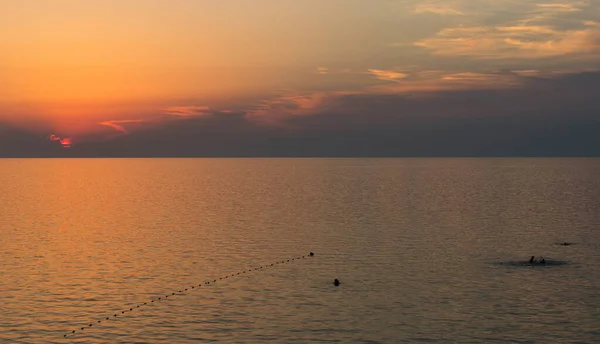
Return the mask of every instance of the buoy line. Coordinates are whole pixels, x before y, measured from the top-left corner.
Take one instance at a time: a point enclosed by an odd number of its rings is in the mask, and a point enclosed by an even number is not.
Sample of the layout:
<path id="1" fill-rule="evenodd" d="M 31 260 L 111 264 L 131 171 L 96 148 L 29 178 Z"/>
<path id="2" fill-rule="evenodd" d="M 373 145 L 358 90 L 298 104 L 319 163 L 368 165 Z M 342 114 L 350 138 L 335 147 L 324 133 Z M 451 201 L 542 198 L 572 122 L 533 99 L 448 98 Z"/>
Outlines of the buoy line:
<path id="1" fill-rule="evenodd" d="M 277 261 L 273 263 L 260 266 L 261 267 L 254 268 L 223 276 L 216 279 L 209 280 L 202 283 L 185 288 L 180 289 L 176 292 L 173 292 L 164 296 L 158 297 L 136 305 L 124 310 L 115 313 L 109 316 L 106 316 L 99 320 L 87 324 L 87 325 L 71 331 L 63 336 L 65 338 L 72 337 L 86 329 L 91 328 L 95 325 L 105 322 L 140 308 L 167 299 L 171 296 L 184 294 L 187 292 L 199 289 L 204 285 L 209 285 L 227 279 L 241 275 L 246 273 L 295 261 L 315 256 L 313 252 L 311 252 L 307 255 L 300 256 L 290 259 Z"/>

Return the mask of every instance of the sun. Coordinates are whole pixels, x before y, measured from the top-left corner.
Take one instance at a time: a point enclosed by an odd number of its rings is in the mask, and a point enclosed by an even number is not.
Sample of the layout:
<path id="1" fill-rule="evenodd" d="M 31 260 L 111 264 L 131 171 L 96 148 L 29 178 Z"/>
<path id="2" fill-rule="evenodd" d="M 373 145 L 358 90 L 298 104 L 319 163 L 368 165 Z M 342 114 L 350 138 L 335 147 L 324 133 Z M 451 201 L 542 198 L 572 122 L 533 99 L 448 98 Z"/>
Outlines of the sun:
<path id="1" fill-rule="evenodd" d="M 64 149 L 65 148 L 71 148 L 72 142 L 73 141 L 69 138 L 62 138 L 54 134 L 49 134 L 51 135 L 47 138 L 51 141 L 58 141 Z"/>

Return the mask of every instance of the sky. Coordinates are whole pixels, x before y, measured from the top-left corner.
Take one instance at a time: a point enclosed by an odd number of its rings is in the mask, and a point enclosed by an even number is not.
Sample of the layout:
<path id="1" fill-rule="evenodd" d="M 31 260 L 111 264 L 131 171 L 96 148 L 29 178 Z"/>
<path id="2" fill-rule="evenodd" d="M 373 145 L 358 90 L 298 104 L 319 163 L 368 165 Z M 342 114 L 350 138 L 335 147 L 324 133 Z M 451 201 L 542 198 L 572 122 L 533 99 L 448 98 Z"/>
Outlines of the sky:
<path id="1" fill-rule="evenodd" d="M 503 156 L 600 156 L 600 1 L 590 0 L 113 0 L 0 0 L 0 157 L 57 156 Z"/>

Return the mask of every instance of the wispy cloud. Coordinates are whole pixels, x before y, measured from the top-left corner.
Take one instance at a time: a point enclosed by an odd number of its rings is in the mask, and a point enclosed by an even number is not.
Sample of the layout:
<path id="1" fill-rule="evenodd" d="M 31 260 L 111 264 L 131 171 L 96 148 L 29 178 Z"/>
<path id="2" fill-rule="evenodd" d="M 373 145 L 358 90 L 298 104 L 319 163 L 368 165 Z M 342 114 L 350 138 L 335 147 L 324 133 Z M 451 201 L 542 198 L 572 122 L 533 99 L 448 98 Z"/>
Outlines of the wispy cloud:
<path id="1" fill-rule="evenodd" d="M 324 67 L 317 67 L 317 69 L 316 73 L 322 75 L 328 74 L 329 73 L 329 69 Z"/>
<path id="2" fill-rule="evenodd" d="M 212 113 L 211 109 L 207 106 L 173 106 L 165 109 L 165 114 L 172 116 L 188 117 L 195 116 L 200 116 L 211 115 Z"/>
<path id="3" fill-rule="evenodd" d="M 139 120 L 135 119 L 137 120 L 114 120 L 104 121 L 99 123 L 100 125 L 107 126 L 112 128 L 121 134 L 129 134 L 128 130 L 122 125 L 126 124 L 139 123 L 145 122 L 143 120 Z"/>
<path id="4" fill-rule="evenodd" d="M 497 8 L 490 6 L 487 13 L 483 8 L 476 11 L 469 7 L 467 2 L 455 2 L 459 9 L 461 4 L 465 9 L 459 11 L 469 17 L 468 24 L 441 29 L 436 35 L 414 42 L 414 46 L 426 49 L 438 56 L 454 57 L 461 56 L 482 59 L 518 59 L 527 60 L 567 56 L 593 55 L 589 58 L 595 58 L 600 52 L 600 28 L 595 20 L 590 20 L 584 16 L 584 10 L 591 5 L 588 1 L 553 2 L 550 0 L 546 3 L 533 2 L 524 2 L 516 3 L 504 0 L 499 2 L 513 9 L 512 15 L 503 22 L 492 25 L 486 24 L 486 18 L 497 13 Z M 446 2 L 426 2 L 426 6 L 441 6 Z"/>
<path id="5" fill-rule="evenodd" d="M 533 69 L 529 70 L 513 70 L 512 73 L 521 77 L 532 78 L 546 78 L 544 79 L 553 78 L 557 78 L 565 76 L 586 73 L 599 73 L 600 69 L 596 68 L 590 68 L 588 69 L 574 69 L 552 70 L 537 70 Z"/>
<path id="6" fill-rule="evenodd" d="M 365 87 L 361 90 L 351 91 L 321 91 L 298 93 L 292 92 L 271 98 L 264 101 L 259 105 L 247 111 L 246 118 L 254 122 L 272 126 L 289 126 L 290 119 L 297 119 L 322 113 L 346 113 L 357 110 L 339 101 L 351 97 L 368 97 L 372 99 L 391 97 L 423 96 L 434 97 L 440 93 L 447 92 L 478 90 L 499 90 L 520 87 L 524 85 L 526 76 L 520 73 L 506 72 L 483 73 L 467 72 L 450 72 L 438 70 L 427 70 L 401 73 L 392 71 L 375 70 L 368 71 L 382 81 L 403 81 L 391 83 L 387 82 Z"/>
<path id="7" fill-rule="evenodd" d="M 331 111 L 330 105 L 333 103 L 329 100 L 344 94 L 349 94 L 352 92 L 307 92 L 305 93 L 294 93 L 284 94 L 264 101 L 259 105 L 247 111 L 246 118 L 252 121 L 268 125 L 274 125 L 281 126 L 288 118 L 311 115 L 319 111 Z"/>
<path id="8" fill-rule="evenodd" d="M 144 119 L 120 119 L 103 121 L 97 124 L 114 129 L 113 133 L 108 135 L 109 138 L 116 136 L 126 135 L 130 134 L 132 129 L 140 131 L 162 126 L 171 123 L 206 117 L 207 118 L 212 118 L 220 114 L 233 114 L 234 112 L 230 110 L 214 110 L 207 106 L 190 106 L 185 105 L 181 106 L 170 106 L 160 110 L 152 116 L 148 116 Z"/>
<path id="9" fill-rule="evenodd" d="M 585 1 L 573 1 L 569 3 L 538 3 L 530 10 L 528 15 L 518 23 L 523 25 L 550 22 L 563 15 L 570 13 L 581 12 L 585 7 L 589 6 L 589 2 Z"/>
<path id="10" fill-rule="evenodd" d="M 372 86 L 366 89 L 364 92 L 375 95 L 395 95 L 430 96 L 434 96 L 438 93 L 443 92 L 474 90 L 493 90 L 514 88 L 523 85 L 524 81 L 520 75 L 506 72 L 485 73 L 465 72 L 448 72 L 436 70 L 430 71 L 420 71 L 411 74 L 406 82 Z"/>
<path id="11" fill-rule="evenodd" d="M 417 14 L 431 13 L 441 15 L 464 15 L 464 12 L 460 11 L 453 5 L 448 3 L 448 1 L 443 2 L 437 1 L 426 1 L 424 2 L 420 2 L 413 7 L 413 12 Z"/>
<path id="12" fill-rule="evenodd" d="M 420 14 L 425 14 L 429 13 L 441 15 L 465 16 L 460 20 L 470 22 L 476 20 L 483 20 L 502 12 L 513 16 L 507 20 L 522 20 L 522 23 L 531 22 L 541 22 L 551 20 L 564 14 L 580 12 L 584 9 L 591 6 L 591 2 L 586 0 L 504 0 L 484 1 L 462 0 L 427 0 L 423 1 L 410 1 L 413 5 L 409 7 L 413 13 Z"/>
<path id="13" fill-rule="evenodd" d="M 397 82 L 398 80 L 406 78 L 408 74 L 391 70 L 373 69 L 368 69 L 368 72 L 376 77 L 377 79 L 387 81 L 392 81 Z"/>
<path id="14" fill-rule="evenodd" d="M 556 30 L 549 26 L 498 26 L 492 27 L 480 26 L 478 27 L 454 28 L 443 29 L 434 37 L 416 42 L 415 45 L 430 50 L 436 55 L 447 56 L 468 56 L 487 59 L 534 59 L 561 56 L 571 54 L 587 54 L 600 52 L 600 30 L 587 28 L 578 30 Z"/>

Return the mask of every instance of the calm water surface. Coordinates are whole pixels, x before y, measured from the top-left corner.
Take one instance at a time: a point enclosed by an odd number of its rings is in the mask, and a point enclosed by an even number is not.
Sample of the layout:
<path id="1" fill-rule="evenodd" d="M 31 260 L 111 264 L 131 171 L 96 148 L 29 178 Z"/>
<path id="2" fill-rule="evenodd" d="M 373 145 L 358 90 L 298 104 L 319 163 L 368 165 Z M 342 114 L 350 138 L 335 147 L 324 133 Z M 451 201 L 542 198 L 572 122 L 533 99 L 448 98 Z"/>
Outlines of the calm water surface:
<path id="1" fill-rule="evenodd" d="M 21 160 L 0 160 L 0 343 L 193 343 L 197 342 L 276 343 L 398 343 L 421 342 L 593 343 L 600 341 L 600 159 L 73 159 Z M 284 259 L 305 255 L 312 250 L 315 256 L 218 281 L 218 278 Z M 509 262 L 526 260 L 532 255 L 568 262 L 559 266 L 513 266 Z M 215 278 L 218 282 L 185 292 L 177 292 Z M 334 277 L 343 281 L 338 289 L 332 285 Z M 577 243 L 571 246 L 555 245 L 564 241 Z"/>

